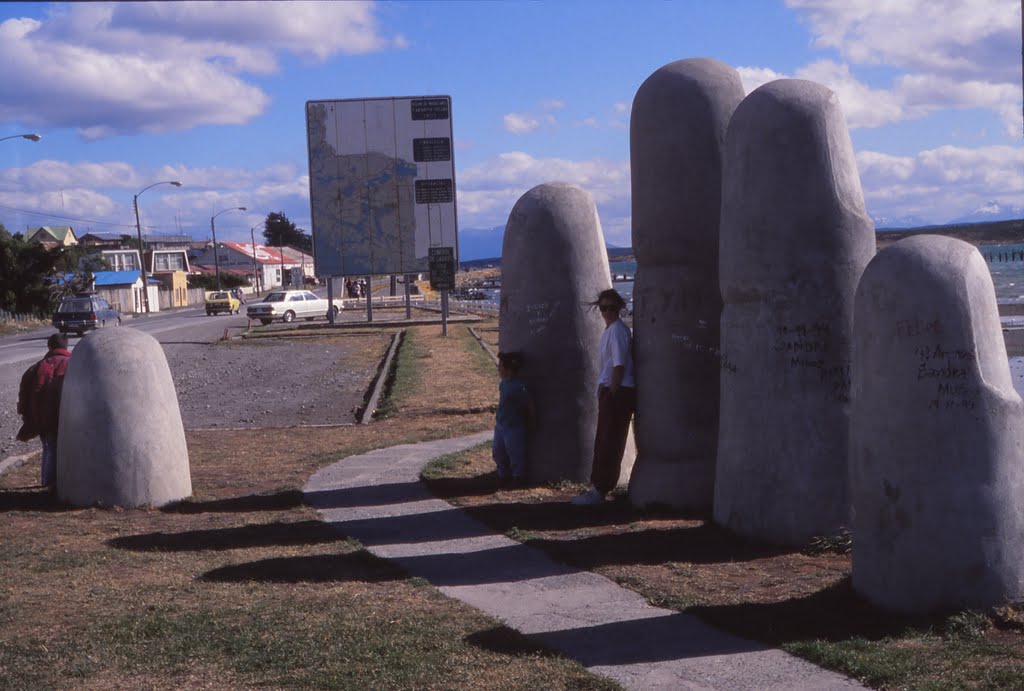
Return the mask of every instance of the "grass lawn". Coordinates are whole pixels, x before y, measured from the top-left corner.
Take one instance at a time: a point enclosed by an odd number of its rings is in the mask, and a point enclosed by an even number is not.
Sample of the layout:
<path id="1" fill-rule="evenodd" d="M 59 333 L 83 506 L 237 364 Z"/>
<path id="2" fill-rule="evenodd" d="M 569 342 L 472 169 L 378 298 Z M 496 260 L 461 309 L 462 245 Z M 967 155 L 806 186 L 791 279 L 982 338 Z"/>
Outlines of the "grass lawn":
<path id="1" fill-rule="evenodd" d="M 578 665 L 539 648 L 515 632 L 377 558 L 319 522 L 317 514 L 302 503 L 301 487 L 314 471 L 345 456 L 402 443 L 466 434 L 490 427 L 497 388 L 492 365 L 464 328 L 451 328 L 448 339 L 440 338 L 440 326 L 409 329 L 407 359 L 398 375 L 388 417 L 365 427 L 187 432 L 194 491 L 192 499 L 160 510 L 79 509 L 62 506 L 33 486 L 38 466 L 32 462 L 0 478 L 0 689 L 214 688 L 471 688 L 615 688 Z"/>

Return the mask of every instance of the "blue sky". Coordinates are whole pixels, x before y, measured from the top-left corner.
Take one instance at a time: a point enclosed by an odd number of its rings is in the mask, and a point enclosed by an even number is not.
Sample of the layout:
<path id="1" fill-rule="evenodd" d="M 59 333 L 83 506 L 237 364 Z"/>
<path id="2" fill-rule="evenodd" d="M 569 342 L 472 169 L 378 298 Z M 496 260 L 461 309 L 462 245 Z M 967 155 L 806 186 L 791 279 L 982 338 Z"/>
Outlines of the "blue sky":
<path id="1" fill-rule="evenodd" d="M 992 206 L 1024 208 L 1024 149 L 1021 110 L 1021 3 L 1017 0 L 741 0 L 500 2 L 38 3 L 0 3 L 0 136 L 39 132 L 41 142 L 13 139 L 0 143 L 0 221 L 12 232 L 36 225 L 72 224 L 78 232 L 133 230 L 132 196 L 151 183 L 174 179 L 184 186 L 157 185 L 139 198 L 147 232 L 182 232 L 206 239 L 211 214 L 240 205 L 249 209 L 217 216 L 218 240 L 244 240 L 270 211 L 283 211 L 302 228 L 310 228 L 304 107 L 305 100 L 448 94 L 452 96 L 460 233 L 478 234 L 503 224 L 519 195 L 537 184 L 557 180 L 578 183 L 594 195 L 608 243 L 630 245 L 629 108 L 637 88 L 657 67 L 687 57 L 712 57 L 738 68 L 747 92 L 774 78 L 797 77 L 820 82 L 837 92 L 850 127 L 868 210 L 881 226 L 908 219 L 921 223 L 944 223 Z"/>

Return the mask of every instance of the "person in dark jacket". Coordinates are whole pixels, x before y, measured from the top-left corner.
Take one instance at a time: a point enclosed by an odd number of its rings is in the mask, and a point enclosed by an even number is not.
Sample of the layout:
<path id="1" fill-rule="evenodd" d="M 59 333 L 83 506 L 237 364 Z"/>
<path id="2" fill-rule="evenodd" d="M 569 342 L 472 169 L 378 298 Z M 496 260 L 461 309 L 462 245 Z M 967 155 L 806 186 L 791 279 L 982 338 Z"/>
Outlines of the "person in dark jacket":
<path id="1" fill-rule="evenodd" d="M 47 341 L 48 352 L 44 358 L 33 366 L 23 377 L 19 398 L 18 410 L 22 411 L 25 423 L 23 430 L 29 439 L 38 435 L 42 442 L 43 449 L 41 469 L 41 485 L 53 488 L 56 480 L 56 460 L 58 436 L 60 403 L 63 381 L 70 357 L 67 336 L 63 334 L 52 334 Z M 19 440 L 24 435 L 19 432 Z"/>

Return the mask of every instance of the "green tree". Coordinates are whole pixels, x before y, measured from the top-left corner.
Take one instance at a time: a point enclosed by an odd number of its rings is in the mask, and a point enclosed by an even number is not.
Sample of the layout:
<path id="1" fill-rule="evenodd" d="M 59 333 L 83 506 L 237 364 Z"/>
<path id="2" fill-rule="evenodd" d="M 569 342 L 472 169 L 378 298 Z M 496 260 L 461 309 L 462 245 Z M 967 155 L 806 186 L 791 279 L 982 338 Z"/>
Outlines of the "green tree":
<path id="1" fill-rule="evenodd" d="M 300 249 L 310 254 L 312 253 L 312 238 L 303 230 L 299 228 L 282 212 L 272 212 L 267 215 L 264 226 L 263 237 L 268 245 L 276 247 L 284 245 Z"/>
<path id="2" fill-rule="evenodd" d="M 10 234 L 0 223 L 0 309 L 18 313 L 33 313 L 44 317 L 51 308 L 49 286 L 55 281 L 55 263 L 58 258 L 58 252 L 49 250 L 38 243 L 26 242 L 21 234 Z"/>

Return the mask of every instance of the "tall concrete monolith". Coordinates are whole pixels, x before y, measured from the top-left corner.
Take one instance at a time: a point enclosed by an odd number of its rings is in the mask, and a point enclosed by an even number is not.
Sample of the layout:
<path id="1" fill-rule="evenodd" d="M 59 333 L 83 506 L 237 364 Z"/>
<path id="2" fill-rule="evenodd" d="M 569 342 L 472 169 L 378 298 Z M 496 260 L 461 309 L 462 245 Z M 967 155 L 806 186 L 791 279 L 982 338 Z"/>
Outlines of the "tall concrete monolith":
<path id="1" fill-rule="evenodd" d="M 1013 387 L 991 276 L 982 255 L 971 245 L 949 237 L 923 236 L 904 239 L 880 252 L 866 269 L 857 291 L 854 328 L 851 433 L 851 494 L 854 508 L 852 585 L 865 598 L 882 607 L 916 613 L 945 608 L 986 607 L 1024 599 L 1024 405 Z"/>
<path id="2" fill-rule="evenodd" d="M 814 536 L 832 534 L 849 523 L 848 464 L 850 342 L 855 286 L 875 250 L 874 225 L 866 213 L 852 146 L 838 99 L 827 87 L 804 80 L 777 80 L 755 90 L 737 107 L 726 134 L 720 243 L 720 282 L 724 305 L 721 323 L 721 390 L 719 451 L 716 472 L 714 520 L 741 534 L 778 544 L 801 545 Z"/>
<path id="3" fill-rule="evenodd" d="M 719 390 L 719 323 L 722 305 L 719 289 L 719 222 L 721 203 L 721 156 L 727 125 L 744 94 L 740 78 L 734 68 L 713 59 L 695 58 L 673 62 L 655 71 L 639 88 L 633 102 L 630 127 L 633 247 L 637 265 L 633 296 L 637 392 L 636 441 L 639 454 L 630 479 L 629 496 L 635 506 L 661 505 L 684 510 L 711 508 L 718 438 Z"/>
<path id="4" fill-rule="evenodd" d="M 61 403 L 57 467 L 57 489 L 61 499 L 78 506 L 96 505 L 130 507 L 159 506 L 190 496 L 192 492 L 187 448 L 175 389 L 163 350 L 152 336 L 133 328 L 122 327 L 97 331 L 84 338 L 75 348 L 65 377 Z"/>
<path id="5" fill-rule="evenodd" d="M 535 401 L 538 423 L 528 442 L 528 477 L 531 482 L 573 481 L 586 482 L 589 478 L 597 416 L 598 347 L 604 325 L 600 314 L 591 306 L 600 291 L 612 287 L 603 234 L 592 195 L 578 186 L 562 183 L 544 183 L 528 191 L 515 204 L 507 222 L 503 243 L 499 328 L 500 350 L 524 352 L 525 363 L 521 373 Z"/>

